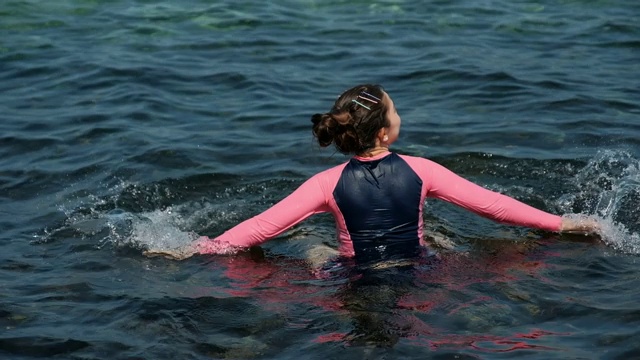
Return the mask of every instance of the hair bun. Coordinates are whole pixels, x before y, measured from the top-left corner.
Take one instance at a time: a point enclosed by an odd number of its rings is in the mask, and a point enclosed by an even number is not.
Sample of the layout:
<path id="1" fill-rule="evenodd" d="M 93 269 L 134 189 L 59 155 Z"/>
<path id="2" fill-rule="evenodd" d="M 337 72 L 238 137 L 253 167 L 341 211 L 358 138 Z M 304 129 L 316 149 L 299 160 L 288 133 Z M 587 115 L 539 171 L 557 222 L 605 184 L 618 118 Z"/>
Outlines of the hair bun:
<path id="1" fill-rule="evenodd" d="M 322 120 L 324 114 L 314 114 L 311 118 L 311 122 L 312 122 L 314 126 L 318 125 Z"/>
<path id="2" fill-rule="evenodd" d="M 328 113 L 322 114 L 314 114 L 311 119 L 313 126 L 312 130 L 314 135 L 317 139 L 320 146 L 325 148 L 333 143 L 335 134 L 337 125 L 338 125 L 334 118 Z"/>
<path id="3" fill-rule="evenodd" d="M 334 143 L 339 151 L 346 154 L 350 153 L 354 153 L 361 148 L 359 141 L 357 132 L 353 125 L 353 118 L 349 111 L 333 111 L 330 113 L 320 114 L 316 114 L 312 116 L 311 120 L 313 124 L 313 133 L 321 147 L 326 147 Z"/>

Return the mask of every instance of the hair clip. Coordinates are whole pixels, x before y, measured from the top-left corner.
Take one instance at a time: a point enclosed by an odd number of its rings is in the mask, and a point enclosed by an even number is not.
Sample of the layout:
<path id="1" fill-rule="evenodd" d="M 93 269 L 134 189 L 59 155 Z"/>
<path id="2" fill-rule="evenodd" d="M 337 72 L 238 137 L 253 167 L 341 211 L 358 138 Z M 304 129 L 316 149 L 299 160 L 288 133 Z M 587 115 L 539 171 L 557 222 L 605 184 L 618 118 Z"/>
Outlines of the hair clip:
<path id="1" fill-rule="evenodd" d="M 352 102 L 357 104 L 358 105 L 359 105 L 364 108 L 368 110 L 371 110 L 371 108 L 361 103 L 354 99 L 353 101 L 352 99 Z"/>
<path id="2" fill-rule="evenodd" d="M 364 91 L 362 91 L 358 97 L 359 97 L 365 100 L 375 103 L 376 103 L 382 100 L 381 99 Z M 367 96 L 365 97 L 361 96 L 363 95 Z M 373 99 L 375 100 L 372 100 Z"/>
<path id="3" fill-rule="evenodd" d="M 379 102 L 368 98 L 361 95 L 358 95 L 358 98 L 371 102 L 375 104 L 376 104 L 378 103 Z"/>

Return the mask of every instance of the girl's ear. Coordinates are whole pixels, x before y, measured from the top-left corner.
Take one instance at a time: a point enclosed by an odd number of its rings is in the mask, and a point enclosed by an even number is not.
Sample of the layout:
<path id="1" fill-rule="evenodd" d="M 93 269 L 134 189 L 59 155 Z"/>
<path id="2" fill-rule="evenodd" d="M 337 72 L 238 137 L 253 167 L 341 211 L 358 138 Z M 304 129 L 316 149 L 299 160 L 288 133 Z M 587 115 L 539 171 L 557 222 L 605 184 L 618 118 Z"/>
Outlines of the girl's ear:
<path id="1" fill-rule="evenodd" d="M 385 127 L 384 127 L 380 129 L 377 135 L 378 142 L 381 144 L 387 142 L 388 140 L 388 131 L 389 129 Z"/>
<path id="2" fill-rule="evenodd" d="M 377 135 L 378 138 L 381 142 L 386 135 L 387 137 L 388 128 L 384 127 L 380 129 Z"/>

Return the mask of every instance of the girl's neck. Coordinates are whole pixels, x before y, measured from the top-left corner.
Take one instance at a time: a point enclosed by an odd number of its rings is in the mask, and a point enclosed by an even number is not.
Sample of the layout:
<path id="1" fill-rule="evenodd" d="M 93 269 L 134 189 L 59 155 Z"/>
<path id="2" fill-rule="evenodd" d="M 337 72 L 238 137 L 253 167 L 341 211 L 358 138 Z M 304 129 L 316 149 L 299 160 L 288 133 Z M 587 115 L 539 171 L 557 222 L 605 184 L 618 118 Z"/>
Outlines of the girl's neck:
<path id="1" fill-rule="evenodd" d="M 389 151 L 388 147 L 380 146 L 376 146 L 376 147 L 369 149 L 362 153 L 356 155 L 359 157 L 365 158 L 378 156 L 378 155 L 389 152 Z"/>

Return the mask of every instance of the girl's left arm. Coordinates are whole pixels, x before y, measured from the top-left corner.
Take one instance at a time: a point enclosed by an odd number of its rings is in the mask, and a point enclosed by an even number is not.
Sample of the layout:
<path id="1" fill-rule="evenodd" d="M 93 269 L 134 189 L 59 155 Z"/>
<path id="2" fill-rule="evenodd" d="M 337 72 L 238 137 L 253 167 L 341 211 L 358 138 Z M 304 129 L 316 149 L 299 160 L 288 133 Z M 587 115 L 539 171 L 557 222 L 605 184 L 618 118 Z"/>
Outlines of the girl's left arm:
<path id="1" fill-rule="evenodd" d="M 530 206 L 510 197 L 484 188 L 463 178 L 442 166 L 434 162 L 427 160 L 428 178 L 429 185 L 428 196 L 438 198 L 453 203 L 477 214 L 501 223 L 541 229 L 552 231 L 563 231 L 563 222 L 561 217 Z"/>

